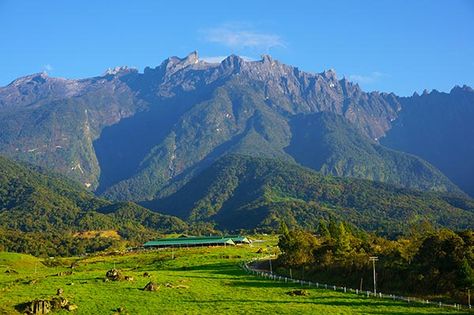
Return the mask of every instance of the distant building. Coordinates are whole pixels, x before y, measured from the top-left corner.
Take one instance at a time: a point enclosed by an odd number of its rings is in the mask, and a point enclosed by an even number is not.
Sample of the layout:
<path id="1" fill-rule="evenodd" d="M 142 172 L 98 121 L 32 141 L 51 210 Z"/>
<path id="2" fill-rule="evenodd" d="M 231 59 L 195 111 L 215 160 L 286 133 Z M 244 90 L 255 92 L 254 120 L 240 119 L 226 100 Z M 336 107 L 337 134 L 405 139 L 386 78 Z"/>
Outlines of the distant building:
<path id="1" fill-rule="evenodd" d="M 250 244 L 251 242 L 247 237 L 238 235 L 224 236 L 205 236 L 201 237 L 187 236 L 183 236 L 183 235 L 177 238 L 163 238 L 147 242 L 143 246 L 146 248 L 154 248 L 177 247 L 182 247 L 217 246 L 223 246 L 241 244 Z"/>

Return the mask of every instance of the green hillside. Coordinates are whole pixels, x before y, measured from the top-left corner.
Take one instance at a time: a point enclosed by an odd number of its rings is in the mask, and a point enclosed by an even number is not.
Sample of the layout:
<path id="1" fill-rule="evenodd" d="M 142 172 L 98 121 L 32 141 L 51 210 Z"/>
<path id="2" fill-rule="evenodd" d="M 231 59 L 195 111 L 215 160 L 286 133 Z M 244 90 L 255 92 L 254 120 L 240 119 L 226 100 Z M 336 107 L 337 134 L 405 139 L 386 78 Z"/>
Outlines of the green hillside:
<path id="1" fill-rule="evenodd" d="M 321 218 L 346 221 L 366 230 L 389 234 L 404 232 L 411 224 L 429 221 L 436 225 L 454 228 L 472 228 L 474 220 L 474 204 L 472 200 L 456 196 L 449 197 L 439 194 L 404 189 L 380 183 L 356 179 L 346 179 L 323 175 L 294 164 L 268 159 L 236 155 L 231 155 L 221 159 L 194 178 L 176 193 L 168 197 L 145 203 L 148 207 L 192 221 L 214 221 L 219 229 L 249 229 L 260 228 L 274 230 L 278 228 L 281 221 L 313 231 Z"/>
<path id="2" fill-rule="evenodd" d="M 82 188 L 74 182 L 56 175 L 34 167 L 17 163 L 4 158 L 0 156 L 0 248 L 25 252 L 38 253 L 54 252 L 55 244 L 64 240 L 73 241 L 72 234 L 76 232 L 94 230 L 115 230 L 125 239 L 141 242 L 143 238 L 161 232 L 180 231 L 186 229 L 187 225 L 179 219 L 159 214 L 132 203 L 114 203 L 96 197 Z M 76 244 L 64 247 L 74 248 Z"/>
<path id="3" fill-rule="evenodd" d="M 20 269 L 13 269 L 19 273 L 4 273 L 18 266 L 9 253 L 0 253 L 0 314 L 21 314 L 20 305 L 37 298 L 48 299 L 54 296 L 59 288 L 64 290 L 63 296 L 72 304 L 77 305 L 77 314 L 118 314 L 122 314 L 325 314 L 462 314 L 451 308 L 441 308 L 418 303 L 410 303 L 388 299 L 368 298 L 363 294 L 359 294 L 312 287 L 291 282 L 276 281 L 246 273 L 239 264 L 262 255 L 256 253 L 258 247 L 239 246 L 227 247 L 199 248 L 166 250 L 150 252 L 137 252 L 59 259 L 36 260 Z M 125 275 L 134 278 L 130 281 L 104 281 L 106 272 L 113 268 L 117 268 Z M 155 293 L 142 290 L 151 280 L 160 287 Z M 304 289 L 308 296 L 290 296 L 289 291 Z M 276 241 L 263 238 L 263 246 L 274 249 Z M 31 256 L 17 255 L 13 258 L 32 260 Z M 72 262 L 76 266 L 72 273 L 69 267 Z M 363 288 L 370 289 L 370 280 Z M 58 314 L 67 314 L 70 312 L 62 311 Z"/>

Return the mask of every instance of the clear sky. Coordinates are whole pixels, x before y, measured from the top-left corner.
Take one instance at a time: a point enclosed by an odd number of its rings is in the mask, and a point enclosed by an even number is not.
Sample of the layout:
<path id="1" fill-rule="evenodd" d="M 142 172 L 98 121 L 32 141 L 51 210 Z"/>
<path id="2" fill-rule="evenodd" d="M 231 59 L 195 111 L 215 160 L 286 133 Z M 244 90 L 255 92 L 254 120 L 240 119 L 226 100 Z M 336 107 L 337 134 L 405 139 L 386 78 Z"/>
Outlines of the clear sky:
<path id="1" fill-rule="evenodd" d="M 474 1 L 447 0 L 443 1 L 429 0 L 317 1 L 313 0 L 269 1 L 140 1 L 123 0 L 106 1 L 0 0 L 0 86 L 6 85 L 17 77 L 46 70 L 52 77 L 83 78 L 102 74 L 107 68 L 122 65 L 135 66 L 141 71 L 146 66 L 157 66 L 170 55 L 184 56 L 196 49 L 201 57 L 216 59 L 233 53 L 255 59 L 267 52 L 280 61 L 296 66 L 305 71 L 319 72 L 332 67 L 341 78 L 345 76 L 359 83 L 366 90 L 392 91 L 400 95 L 408 95 L 426 88 L 448 91 L 456 84 L 474 85 Z"/>

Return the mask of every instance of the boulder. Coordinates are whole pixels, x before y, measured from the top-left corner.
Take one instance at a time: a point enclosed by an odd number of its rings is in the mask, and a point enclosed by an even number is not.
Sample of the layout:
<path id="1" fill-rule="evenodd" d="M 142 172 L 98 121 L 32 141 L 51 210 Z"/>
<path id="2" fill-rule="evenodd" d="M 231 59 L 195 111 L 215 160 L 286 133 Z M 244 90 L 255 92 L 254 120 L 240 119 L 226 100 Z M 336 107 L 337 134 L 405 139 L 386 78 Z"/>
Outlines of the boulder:
<path id="1" fill-rule="evenodd" d="M 26 304 L 26 307 L 24 311 L 25 314 L 36 315 L 41 315 L 50 313 L 52 310 L 52 306 L 50 301 L 48 300 L 37 299 L 33 301 Z"/>
<path id="2" fill-rule="evenodd" d="M 69 301 L 65 298 L 61 296 L 55 296 L 57 297 L 53 297 L 51 301 L 50 300 L 52 310 L 58 310 L 66 307 L 69 305 Z"/>
<path id="3" fill-rule="evenodd" d="M 108 270 L 106 274 L 106 278 L 112 281 L 119 281 L 124 279 L 124 277 L 122 273 L 117 269 L 113 268 L 115 269 Z"/>
<path id="4" fill-rule="evenodd" d="M 306 290 L 302 289 L 296 289 L 298 290 L 293 290 L 289 292 L 287 292 L 288 295 L 293 296 L 308 296 L 309 294 L 310 293 Z"/>
<path id="5" fill-rule="evenodd" d="M 155 291 L 159 290 L 160 286 L 156 283 L 153 282 L 149 282 L 144 288 L 143 290 L 146 291 Z"/>
<path id="6" fill-rule="evenodd" d="M 66 310 L 71 311 L 77 310 L 78 306 L 74 304 L 68 304 L 65 308 Z"/>

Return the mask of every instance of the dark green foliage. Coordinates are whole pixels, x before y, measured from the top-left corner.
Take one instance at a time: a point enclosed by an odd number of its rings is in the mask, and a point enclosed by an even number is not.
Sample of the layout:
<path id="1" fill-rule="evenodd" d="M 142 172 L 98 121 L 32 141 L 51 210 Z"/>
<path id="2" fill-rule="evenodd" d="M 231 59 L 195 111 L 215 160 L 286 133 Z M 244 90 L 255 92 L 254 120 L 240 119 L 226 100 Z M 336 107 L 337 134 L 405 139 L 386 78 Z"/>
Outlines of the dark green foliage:
<path id="1" fill-rule="evenodd" d="M 138 244 L 145 239 L 156 236 L 159 232 L 178 232 L 186 229 L 187 225 L 180 219 L 159 214 L 132 203 L 122 203 L 114 204 L 108 201 L 98 198 L 81 188 L 79 184 L 37 168 L 13 162 L 0 156 L 0 244 L 4 250 L 12 250 L 37 254 L 61 255 L 66 254 L 77 254 L 105 248 L 111 245 L 114 241 L 104 238 L 95 240 L 74 238 L 73 234 L 79 231 L 100 230 L 117 230 L 123 238 L 133 243 Z"/>
<path id="2" fill-rule="evenodd" d="M 407 230 L 410 224 L 428 221 L 436 225 L 457 228 L 472 228 L 474 220 L 471 202 L 460 197 L 452 197 L 397 188 L 389 185 L 364 180 L 339 178 L 323 175 L 297 165 L 275 160 L 236 155 L 230 155 L 219 160 L 194 178 L 174 195 L 145 204 L 147 206 L 192 221 L 215 221 L 219 229 L 247 229 L 260 228 L 272 230 L 278 229 L 281 221 L 287 222 L 289 226 L 300 226 L 313 231 L 317 230 L 319 220 L 332 218 L 347 221 L 363 229 L 393 235 Z M 328 227 L 331 234 L 334 227 Z"/>
<path id="3" fill-rule="evenodd" d="M 472 230 L 456 233 L 447 229 L 435 230 L 419 234 L 415 237 L 403 238 L 396 240 L 389 240 L 359 231 L 353 233 L 347 224 L 334 222 L 329 223 L 337 227 L 336 235 L 315 236 L 298 229 L 290 231 L 280 236 L 279 245 L 282 254 L 278 257 L 277 268 L 284 272 L 291 268 L 296 271 L 296 278 L 304 275 L 298 270 L 304 270 L 306 279 L 310 278 L 316 281 L 325 281 L 348 287 L 372 290 L 372 264 L 368 258 L 376 255 L 379 259 L 376 266 L 378 290 L 384 292 L 398 292 L 406 294 L 448 296 L 458 299 L 465 303 L 466 288 L 474 288 L 474 275 L 473 271 L 474 263 L 474 234 Z"/>

